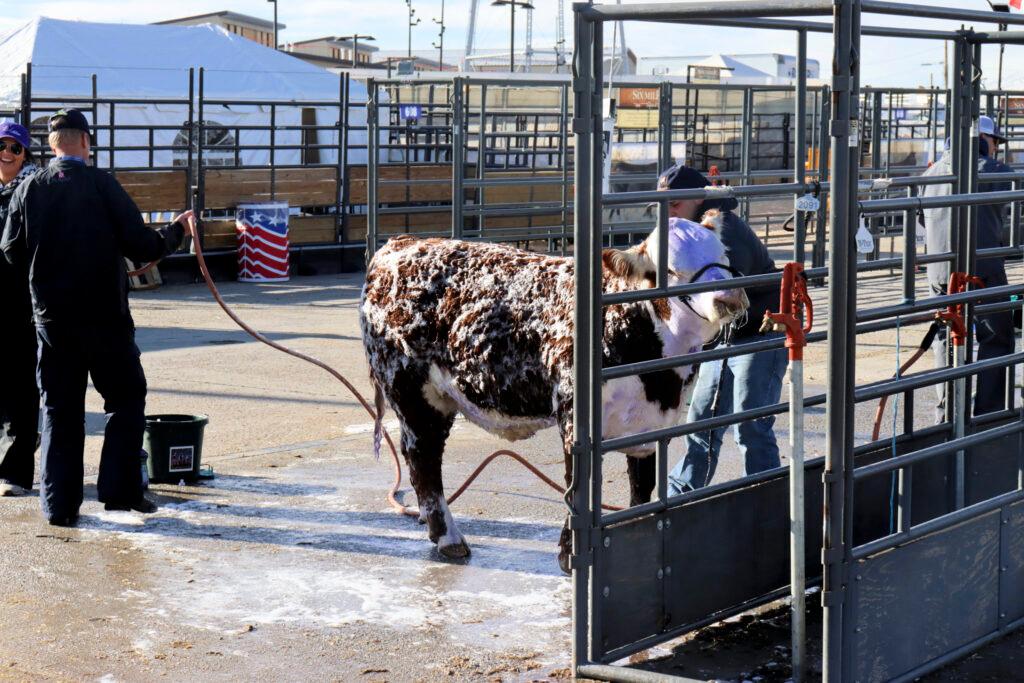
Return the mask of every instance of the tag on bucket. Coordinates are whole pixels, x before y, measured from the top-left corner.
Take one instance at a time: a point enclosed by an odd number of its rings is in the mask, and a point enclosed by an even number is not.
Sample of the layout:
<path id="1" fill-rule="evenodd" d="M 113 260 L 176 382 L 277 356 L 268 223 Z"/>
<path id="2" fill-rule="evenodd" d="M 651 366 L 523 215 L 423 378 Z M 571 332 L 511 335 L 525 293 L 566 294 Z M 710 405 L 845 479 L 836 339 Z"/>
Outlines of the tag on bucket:
<path id="1" fill-rule="evenodd" d="M 874 248 L 874 241 L 872 236 L 867 227 L 866 219 L 862 219 L 860 226 L 856 234 L 856 243 L 857 251 L 862 254 L 869 254 L 873 252 Z"/>
<path id="2" fill-rule="evenodd" d="M 801 211 L 810 212 L 817 211 L 820 205 L 819 199 L 812 195 L 808 194 L 796 199 L 795 206 L 796 210 Z"/>

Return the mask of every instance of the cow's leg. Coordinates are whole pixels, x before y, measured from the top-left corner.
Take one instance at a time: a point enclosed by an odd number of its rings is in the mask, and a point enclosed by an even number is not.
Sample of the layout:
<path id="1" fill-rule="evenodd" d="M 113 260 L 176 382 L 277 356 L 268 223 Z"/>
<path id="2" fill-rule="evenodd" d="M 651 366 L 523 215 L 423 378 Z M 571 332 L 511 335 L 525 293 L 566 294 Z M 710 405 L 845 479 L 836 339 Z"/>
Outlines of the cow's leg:
<path id="1" fill-rule="evenodd" d="M 656 483 L 656 459 L 652 453 L 639 456 L 627 456 L 626 460 L 630 486 L 630 506 L 634 506 L 649 502 Z"/>
<path id="2" fill-rule="evenodd" d="M 465 558 L 471 553 L 454 520 L 445 501 L 441 469 L 443 451 L 455 417 L 454 405 L 444 397 L 438 395 L 429 381 L 426 368 L 407 367 L 396 372 L 389 393 L 401 424 L 401 448 L 409 470 L 411 483 L 417 495 L 421 521 L 427 523 L 429 539 L 438 545 L 439 553 L 450 558 Z"/>

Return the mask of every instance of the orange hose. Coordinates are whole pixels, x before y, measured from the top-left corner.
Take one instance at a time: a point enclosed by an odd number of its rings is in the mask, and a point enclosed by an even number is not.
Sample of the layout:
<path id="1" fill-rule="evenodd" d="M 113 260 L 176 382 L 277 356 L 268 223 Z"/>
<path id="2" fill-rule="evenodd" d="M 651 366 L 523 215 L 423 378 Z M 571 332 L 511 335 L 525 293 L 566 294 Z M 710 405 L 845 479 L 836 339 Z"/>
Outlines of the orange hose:
<path id="1" fill-rule="evenodd" d="M 373 421 L 377 419 L 376 413 L 369 403 L 347 379 L 333 368 L 318 359 L 286 347 L 269 339 L 251 327 L 235 314 L 223 300 L 208 271 L 197 232 L 197 224 L 193 223 L 189 227 L 193 240 L 196 258 L 202 275 L 211 293 L 221 308 L 238 326 L 255 339 L 275 349 L 323 369 L 344 385 L 359 402 Z M 466 480 L 447 500 L 450 505 L 462 494 L 487 466 L 491 462 L 501 455 L 509 456 L 521 463 L 548 485 L 564 495 L 565 490 L 530 463 L 521 455 L 510 450 L 502 449 L 493 453 L 477 466 Z M 386 497 L 392 508 L 403 515 L 419 517 L 418 509 L 407 507 L 396 498 L 400 489 L 402 477 L 400 461 L 394 444 L 387 430 L 382 430 L 390 451 L 394 467 L 394 481 Z M 606 505 L 601 506 L 607 510 L 618 510 L 622 508 Z M 154 263 L 145 268 L 153 267 Z"/>
<path id="2" fill-rule="evenodd" d="M 872 436 L 871 440 L 874 441 L 879 438 L 880 430 L 884 412 L 888 399 L 888 395 L 884 395 L 879 400 L 879 404 L 875 414 Z M 899 372 L 895 377 L 900 377 L 925 353 L 927 347 L 917 350 L 911 358 L 901 365 Z"/>

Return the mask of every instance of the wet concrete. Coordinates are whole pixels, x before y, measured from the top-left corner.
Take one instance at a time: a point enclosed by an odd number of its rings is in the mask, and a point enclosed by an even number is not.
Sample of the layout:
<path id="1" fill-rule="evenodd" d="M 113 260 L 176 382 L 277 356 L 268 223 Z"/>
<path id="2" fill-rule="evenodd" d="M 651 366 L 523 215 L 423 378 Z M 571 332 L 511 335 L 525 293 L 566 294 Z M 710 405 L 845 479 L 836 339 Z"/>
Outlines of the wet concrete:
<path id="1" fill-rule="evenodd" d="M 383 500 L 392 477 L 390 461 L 372 457 L 369 418 L 343 388 L 322 372 L 247 340 L 198 286 L 174 286 L 132 297 L 150 387 L 149 412 L 200 412 L 210 415 L 203 460 L 214 466 L 218 478 L 201 486 L 156 485 L 152 490 L 162 507 L 154 516 L 104 512 L 95 499 L 94 483 L 103 426 L 102 402 L 91 389 L 88 400 L 86 500 L 79 529 L 65 530 L 45 526 L 35 497 L 0 500 L 0 680 L 229 680 L 250 679 L 403 681 L 464 680 L 532 681 L 565 678 L 570 652 L 570 583 L 557 569 L 555 544 L 566 511 L 559 497 L 513 461 L 497 460 L 452 509 L 474 552 L 462 563 L 443 561 L 414 519 L 397 516 Z M 281 285 L 225 284 L 225 296 L 242 316 L 274 338 L 334 364 L 364 391 L 369 390 L 356 317 L 359 275 L 300 278 Z M 443 471 L 450 491 L 488 454 L 509 445 L 460 420 L 450 438 Z M 890 376 L 897 361 L 894 333 L 865 336 L 858 345 L 858 379 L 865 382 Z M 562 456 L 556 432 L 549 430 L 514 446 L 555 480 L 562 479 Z M 614 454 L 606 460 L 606 499 L 621 504 L 627 500 L 623 458 Z M 824 344 L 817 344 L 807 352 L 807 393 L 821 392 L 827 375 Z M 863 307 L 889 304 L 899 284 L 867 279 L 860 294 Z M 806 418 L 809 455 L 822 452 L 825 410 L 812 409 Z M 716 481 L 740 476 L 743 467 L 728 436 Z M 858 442 L 868 438 L 874 405 L 857 407 Z M 903 330 L 904 360 L 925 329 Z M 919 391 L 917 422 L 927 425 L 929 394 Z M 819 329 L 824 329 L 824 290 L 815 290 Z M 775 426 L 785 458 L 787 421 L 783 416 Z M 677 642 L 653 653 L 671 653 Z"/>

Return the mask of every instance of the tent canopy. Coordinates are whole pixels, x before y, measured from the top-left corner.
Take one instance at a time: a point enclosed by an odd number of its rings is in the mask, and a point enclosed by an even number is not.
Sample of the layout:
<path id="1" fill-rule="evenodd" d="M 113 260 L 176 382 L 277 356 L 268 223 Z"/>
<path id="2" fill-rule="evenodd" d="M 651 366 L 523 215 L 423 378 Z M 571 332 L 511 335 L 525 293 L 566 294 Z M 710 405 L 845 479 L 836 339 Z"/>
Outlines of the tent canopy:
<path id="1" fill-rule="evenodd" d="M 20 76 L 32 62 L 32 92 L 35 97 L 91 96 L 91 75 L 96 74 L 98 94 L 103 97 L 129 97 L 138 99 L 185 98 L 189 93 L 188 68 L 205 68 L 204 93 L 207 98 L 286 101 L 337 100 L 339 91 L 338 76 L 300 59 L 258 44 L 210 24 L 191 26 L 117 24 L 58 20 L 41 16 L 0 36 L 0 105 L 20 102 Z"/>

